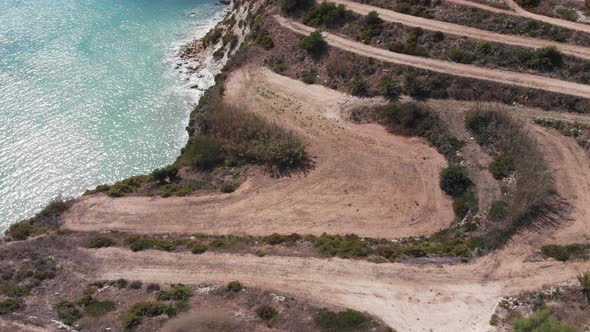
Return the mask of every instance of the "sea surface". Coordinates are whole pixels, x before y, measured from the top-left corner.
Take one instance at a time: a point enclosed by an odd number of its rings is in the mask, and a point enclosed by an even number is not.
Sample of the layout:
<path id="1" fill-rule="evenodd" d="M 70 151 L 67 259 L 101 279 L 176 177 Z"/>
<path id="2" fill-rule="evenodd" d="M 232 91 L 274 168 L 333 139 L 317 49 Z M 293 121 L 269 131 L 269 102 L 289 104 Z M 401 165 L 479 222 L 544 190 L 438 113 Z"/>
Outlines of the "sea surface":
<path id="1" fill-rule="evenodd" d="M 226 8 L 210 0 L 0 0 L 0 233 L 10 224 L 33 215 L 56 197 L 77 197 L 87 189 L 103 183 L 111 183 L 133 175 L 144 174 L 174 161 L 187 139 L 185 129 L 189 114 L 200 94 L 175 69 L 179 46 L 191 39 L 202 36 L 221 18 Z"/>

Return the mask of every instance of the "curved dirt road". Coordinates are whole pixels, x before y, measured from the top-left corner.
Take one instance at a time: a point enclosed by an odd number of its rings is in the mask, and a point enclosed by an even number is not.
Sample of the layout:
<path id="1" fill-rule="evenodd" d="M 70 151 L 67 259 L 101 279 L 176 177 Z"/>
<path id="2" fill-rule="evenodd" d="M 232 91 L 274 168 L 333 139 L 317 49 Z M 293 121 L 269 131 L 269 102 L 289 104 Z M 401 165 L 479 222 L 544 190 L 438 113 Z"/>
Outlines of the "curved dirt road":
<path id="1" fill-rule="evenodd" d="M 134 253 L 117 247 L 97 250 L 83 250 L 96 258 L 100 266 L 96 274 L 95 279 L 111 280 L 123 278 L 148 282 L 198 284 L 203 282 L 226 283 L 232 280 L 241 280 L 245 285 L 284 292 L 325 305 L 342 306 L 364 311 L 383 319 L 389 326 L 401 331 L 485 331 L 489 329 L 489 320 L 501 296 L 536 289 L 547 283 L 555 283 L 572 280 L 578 272 L 590 267 L 590 263 L 526 262 L 518 260 L 508 268 L 498 267 L 489 263 L 486 258 L 465 265 L 415 265 L 391 263 L 379 264 L 353 260 L 286 257 L 258 257 L 251 255 L 170 253 L 151 251 Z"/>
<path id="2" fill-rule="evenodd" d="M 574 22 L 542 15 L 536 14 L 528 11 L 521 7 L 513 0 L 504 0 L 505 3 L 512 9 L 521 16 L 533 19 L 554 25 L 559 26 L 573 30 L 582 32 L 586 33 L 590 33 L 590 25 L 581 23 Z"/>
<path id="3" fill-rule="evenodd" d="M 267 69 L 247 68 L 233 73 L 227 81 L 226 100 L 233 104 L 245 103 L 252 110 L 294 131 L 308 143 L 308 152 L 315 157 L 316 166 L 306 175 L 273 179 L 261 173 L 249 179 L 235 193 L 173 198 L 127 197 L 113 199 L 103 195 L 84 197 L 64 215 L 65 227 L 75 230 L 92 230 L 113 229 L 143 233 L 193 233 L 266 235 L 275 232 L 284 234 L 293 232 L 319 235 L 324 232 L 341 234 L 354 233 L 362 236 L 395 238 L 418 235 L 428 235 L 448 226 L 454 219 L 451 200 L 441 190 L 438 182 L 440 170 L 446 166 L 446 160 L 422 139 L 391 135 L 382 126 L 370 124 L 360 125 L 341 120 L 341 112 L 355 105 L 383 104 L 382 100 L 354 98 L 318 85 L 311 85 L 276 74 Z"/>
<path id="4" fill-rule="evenodd" d="M 387 9 L 372 6 L 348 0 L 329 0 L 336 3 L 345 5 L 349 9 L 361 15 L 365 15 L 372 11 L 378 12 L 380 17 L 385 21 L 397 23 L 412 27 L 419 27 L 423 29 L 434 31 L 440 31 L 444 33 L 449 34 L 516 46 L 535 48 L 540 48 L 548 46 L 556 46 L 562 53 L 590 60 L 590 48 L 586 47 L 521 36 L 504 34 L 478 29 L 460 25 L 403 14 Z"/>
<path id="5" fill-rule="evenodd" d="M 537 89 L 586 98 L 590 98 L 590 85 L 586 85 L 539 76 L 496 69 L 490 69 L 476 66 L 450 62 L 391 52 L 387 50 L 370 46 L 344 38 L 338 36 L 327 32 L 322 32 L 325 39 L 328 44 L 346 51 L 388 62 L 429 70 L 446 74 L 490 81 L 500 83 L 521 86 L 521 87 Z M 291 30 L 296 33 L 306 35 L 316 29 L 302 24 L 279 16 L 274 17 L 282 26 Z"/>

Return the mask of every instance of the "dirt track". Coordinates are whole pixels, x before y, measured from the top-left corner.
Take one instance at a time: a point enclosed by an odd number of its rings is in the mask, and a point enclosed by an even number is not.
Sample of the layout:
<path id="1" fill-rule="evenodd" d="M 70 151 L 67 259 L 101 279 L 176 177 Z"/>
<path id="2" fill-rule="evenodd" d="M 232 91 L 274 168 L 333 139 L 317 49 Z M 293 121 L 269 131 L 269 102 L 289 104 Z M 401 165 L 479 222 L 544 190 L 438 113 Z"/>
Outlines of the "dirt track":
<path id="1" fill-rule="evenodd" d="M 581 84 L 528 74 L 512 72 L 498 69 L 492 69 L 439 60 L 432 59 L 398 53 L 391 52 L 387 50 L 370 46 L 354 41 L 326 32 L 322 32 L 326 42 L 330 45 L 350 52 L 388 62 L 415 67 L 451 75 L 466 77 L 531 88 L 586 98 L 590 98 L 590 85 Z M 306 35 L 315 30 L 315 29 L 297 22 L 278 16 L 274 17 L 282 26 L 300 34 Z"/>
<path id="2" fill-rule="evenodd" d="M 338 233 L 355 233 L 363 236 L 392 238 L 430 234 L 449 225 L 454 218 L 450 200 L 441 190 L 438 183 L 439 173 L 446 164 L 445 158 L 421 139 L 396 136 L 388 133 L 379 125 L 357 125 L 341 120 L 341 112 L 355 105 L 382 103 L 379 99 L 357 99 L 317 85 L 306 85 L 299 81 L 275 74 L 266 69 L 248 69 L 234 72 L 227 81 L 226 100 L 234 104 L 244 103 L 253 110 L 293 130 L 308 143 L 310 154 L 315 157 L 316 167 L 305 176 L 276 179 L 261 174 L 249 179 L 233 194 L 214 194 L 205 196 L 168 198 L 132 197 L 112 199 L 102 195 L 84 197 L 65 214 L 65 227 L 75 230 L 91 230 L 114 229 L 144 233 L 180 232 L 184 233 L 199 232 L 218 234 L 247 234 L 258 235 L 296 232 L 305 234 Z"/>
<path id="3" fill-rule="evenodd" d="M 562 53 L 590 60 L 590 48 L 563 43 L 521 36 L 498 33 L 440 21 L 403 14 L 394 11 L 368 5 L 348 0 L 330 0 L 336 3 L 343 4 L 349 9 L 361 15 L 365 15 L 371 11 L 377 11 L 382 19 L 386 21 L 397 23 L 412 27 L 419 27 L 423 29 L 434 31 L 440 31 L 444 33 L 449 34 L 516 46 L 535 48 L 540 48 L 548 46 L 554 46 L 560 49 Z M 590 25 L 586 27 L 590 30 Z M 520 14 L 512 13 L 518 15 Z"/>
<path id="4" fill-rule="evenodd" d="M 507 5 L 521 16 L 533 19 L 554 25 L 559 26 L 573 30 L 579 31 L 581 32 L 590 33 L 590 25 L 565 20 L 547 16 L 537 14 L 527 11 L 521 7 L 513 0 L 503 0 Z"/>

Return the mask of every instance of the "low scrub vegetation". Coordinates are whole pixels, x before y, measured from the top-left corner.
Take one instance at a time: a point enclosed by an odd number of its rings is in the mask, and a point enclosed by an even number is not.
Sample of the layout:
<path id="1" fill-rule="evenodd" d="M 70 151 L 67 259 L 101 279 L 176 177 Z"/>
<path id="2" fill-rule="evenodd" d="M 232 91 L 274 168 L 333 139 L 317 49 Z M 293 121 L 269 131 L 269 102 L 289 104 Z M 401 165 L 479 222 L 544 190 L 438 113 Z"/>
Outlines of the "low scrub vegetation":
<path id="1" fill-rule="evenodd" d="M 306 51 L 314 57 L 319 58 L 326 51 L 328 46 L 323 37 L 320 30 L 316 30 L 312 32 L 307 36 L 303 37 L 301 44 L 301 48 Z"/>
<path id="2" fill-rule="evenodd" d="M 60 198 L 56 198 L 49 203 L 44 209 L 31 218 L 11 225 L 5 233 L 5 234 L 15 240 L 25 240 L 31 236 L 34 236 L 44 234 L 49 229 L 54 229 L 58 228 L 58 219 L 60 215 L 68 209 L 68 203 Z"/>
<path id="3" fill-rule="evenodd" d="M 557 213 L 553 177 L 535 142 L 524 129 L 522 124 L 513 118 L 505 111 L 501 109 L 477 106 L 466 115 L 466 127 L 473 135 L 478 143 L 485 148 L 494 156 L 495 160 L 491 169 L 498 179 L 513 174 L 515 180 L 513 185 L 506 188 L 508 192 L 504 201 L 502 210 L 503 218 L 492 226 L 484 238 L 484 245 L 491 249 L 502 245 L 519 229 L 529 224 L 535 219 L 552 220 L 552 214 Z"/>
<path id="4" fill-rule="evenodd" d="M 344 331 L 370 331 L 376 323 L 369 317 L 360 312 L 350 309 L 338 312 L 331 311 L 327 309 L 321 309 L 314 317 L 314 321 L 321 331 L 329 332 Z"/>
<path id="5" fill-rule="evenodd" d="M 228 292 L 232 292 L 237 293 L 243 290 L 244 287 L 243 286 L 239 281 L 233 281 L 229 282 L 226 288 Z"/>
<path id="6" fill-rule="evenodd" d="M 443 190 L 448 194 L 452 196 L 459 196 L 466 192 L 469 187 L 473 184 L 468 175 L 465 167 L 458 165 L 451 165 L 441 171 L 440 178 L 440 185 Z"/>
<path id="7" fill-rule="evenodd" d="M 160 291 L 157 296 L 158 301 L 168 301 L 172 300 L 177 301 L 186 300 L 190 298 L 193 294 L 190 288 L 182 284 L 171 284 L 169 291 Z"/>
<path id="8" fill-rule="evenodd" d="M 112 238 L 105 236 L 98 236 L 91 238 L 88 242 L 87 247 L 92 248 L 102 248 L 109 247 L 115 244 L 115 242 Z"/>
<path id="9" fill-rule="evenodd" d="M 17 284 L 6 282 L 2 282 L 4 283 L 0 283 L 0 295 L 13 298 L 20 297 L 24 296 L 29 294 L 30 290 L 28 287 L 19 285 Z"/>
<path id="10" fill-rule="evenodd" d="M 567 261 L 573 259 L 581 259 L 586 260 L 590 258 L 590 244 L 576 244 L 562 245 L 553 244 L 542 246 L 541 250 L 542 254 L 546 257 L 550 257 L 560 261 Z"/>
<path id="11" fill-rule="evenodd" d="M 292 133 L 244 109 L 234 107 L 221 103 L 214 103 L 207 112 L 203 113 L 200 125 L 201 129 L 201 135 L 196 137 L 189 142 L 177 162 L 180 166 L 192 166 L 199 169 L 210 169 L 219 165 L 225 160 L 241 161 L 262 164 L 274 175 L 279 175 L 307 167 L 308 159 L 303 142 Z"/>
<path id="12" fill-rule="evenodd" d="M 363 22 L 363 28 L 361 32 L 361 38 L 365 43 L 369 43 L 371 39 L 381 34 L 383 30 L 383 20 L 381 19 L 376 11 L 371 11 L 364 17 Z"/>
<path id="13" fill-rule="evenodd" d="M 261 47 L 266 50 L 270 50 L 274 48 L 274 44 L 273 40 L 271 36 L 267 30 L 263 30 L 257 34 L 256 41 L 257 45 Z"/>
<path id="14" fill-rule="evenodd" d="M 367 243 L 357 235 L 351 234 L 343 236 L 337 235 L 328 235 L 324 233 L 315 240 L 314 246 L 316 250 L 320 255 L 333 257 L 334 256 L 342 258 L 347 258 L 368 256 L 370 249 Z"/>
<path id="15" fill-rule="evenodd" d="M 269 322 L 276 318 L 278 316 L 278 312 L 276 309 L 269 305 L 261 305 L 256 309 L 256 313 L 258 317 L 265 321 Z"/>
<path id="16" fill-rule="evenodd" d="M 1 300 L 0 303 L 0 315 L 11 313 L 21 308 L 20 303 L 15 300 L 11 299 L 7 299 L 9 300 Z"/>
<path id="17" fill-rule="evenodd" d="M 153 249 L 165 251 L 171 251 L 175 250 L 177 245 L 174 241 L 170 241 L 146 236 L 131 236 L 126 239 L 125 243 L 129 245 L 130 249 L 135 252 L 149 249 Z"/>
<path id="18" fill-rule="evenodd" d="M 532 314 L 526 318 L 518 318 L 514 320 L 513 325 L 513 331 L 516 332 L 552 331 L 557 332 L 580 332 L 577 328 L 571 325 L 559 322 L 551 317 L 552 313 L 550 309 L 543 309 L 539 311 Z"/>
<path id="19" fill-rule="evenodd" d="M 165 314 L 169 317 L 174 317 L 177 313 L 175 306 L 158 301 L 146 302 L 138 302 L 133 305 L 126 313 L 123 318 L 123 326 L 128 330 L 132 329 L 137 326 L 141 324 L 142 319 L 145 317 L 154 317 L 159 316 Z"/>
<path id="20" fill-rule="evenodd" d="M 314 5 L 314 0 L 281 0 L 280 2 L 280 6 L 283 13 L 288 14 L 294 14 L 303 12 L 307 10 Z"/>
<path id="21" fill-rule="evenodd" d="M 58 315 L 58 317 L 65 325 L 73 326 L 77 320 L 83 317 L 82 313 L 74 302 L 64 300 L 57 303 L 54 308 Z"/>
<path id="22" fill-rule="evenodd" d="M 332 27 L 341 25 L 352 18 L 352 12 L 346 9 L 344 5 L 340 4 L 340 5 L 330 2 L 322 2 L 316 5 L 310 10 L 307 13 L 304 17 L 303 22 L 308 25 L 315 27 Z"/>
<path id="23" fill-rule="evenodd" d="M 584 296 L 585 297 L 588 304 L 590 305 L 590 272 L 587 272 L 580 274 L 577 278 L 579 282 L 581 291 Z"/>
<path id="24" fill-rule="evenodd" d="M 572 122 L 560 120 L 545 118 L 538 118 L 533 121 L 538 125 L 549 128 L 553 128 L 563 135 L 574 138 L 578 144 L 580 146 L 585 149 L 590 149 L 590 126 L 588 125 L 577 122 Z"/>

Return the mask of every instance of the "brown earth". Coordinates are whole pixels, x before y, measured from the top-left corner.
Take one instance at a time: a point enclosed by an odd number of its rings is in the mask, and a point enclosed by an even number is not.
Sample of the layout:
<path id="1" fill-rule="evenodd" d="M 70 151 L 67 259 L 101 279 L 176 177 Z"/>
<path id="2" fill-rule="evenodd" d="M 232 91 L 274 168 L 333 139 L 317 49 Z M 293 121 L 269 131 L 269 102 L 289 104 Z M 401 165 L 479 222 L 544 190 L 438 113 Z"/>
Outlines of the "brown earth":
<path id="1" fill-rule="evenodd" d="M 590 98 L 590 85 L 579 84 L 545 77 L 496 69 L 492 69 L 445 61 L 392 52 L 340 37 L 324 31 L 322 33 L 327 43 L 332 46 L 347 51 L 379 60 L 433 71 L 458 76 L 484 80 L 559 93 L 586 98 Z M 280 16 L 274 17 L 282 26 L 305 36 L 316 29 Z"/>
<path id="2" fill-rule="evenodd" d="M 383 20 L 401 24 L 412 27 L 417 27 L 428 30 L 435 31 L 440 31 L 446 34 L 461 36 L 493 42 L 525 47 L 538 48 L 553 46 L 557 47 L 562 53 L 590 60 L 590 48 L 581 46 L 522 36 L 502 34 L 451 23 L 434 20 L 400 13 L 390 10 L 348 0 L 331 0 L 336 3 L 343 4 L 349 9 L 361 15 L 365 15 L 372 11 L 376 11 Z M 493 12 L 503 13 L 504 10 L 490 7 Z M 466 2 L 473 4 L 474 7 L 482 6 L 487 7 L 476 3 Z M 590 26 L 582 25 L 589 29 Z M 465 0 L 460 4 L 464 5 Z M 521 13 L 517 13 L 523 16 Z"/>
<path id="3" fill-rule="evenodd" d="M 360 236 L 394 238 L 431 234 L 449 225 L 454 218 L 450 199 L 441 190 L 438 183 L 439 173 L 446 164 L 444 157 L 422 139 L 391 135 L 380 125 L 368 124 L 353 124 L 342 119 L 342 113 L 355 106 L 384 103 L 379 99 L 359 99 L 316 85 L 310 85 L 273 73 L 267 69 L 247 68 L 233 73 L 226 83 L 227 102 L 246 105 L 250 109 L 294 131 L 307 142 L 310 155 L 314 157 L 315 167 L 305 174 L 275 179 L 262 174 L 249 178 L 235 193 L 188 197 L 161 198 L 151 197 L 126 197 L 114 199 L 103 195 L 84 197 L 64 215 L 65 227 L 74 230 L 118 230 L 142 233 L 193 233 L 266 235 L 276 232 L 284 234 L 293 232 L 318 235 L 324 232 L 340 234 L 354 233 Z"/>

